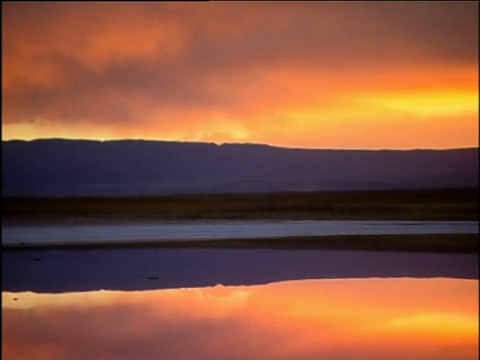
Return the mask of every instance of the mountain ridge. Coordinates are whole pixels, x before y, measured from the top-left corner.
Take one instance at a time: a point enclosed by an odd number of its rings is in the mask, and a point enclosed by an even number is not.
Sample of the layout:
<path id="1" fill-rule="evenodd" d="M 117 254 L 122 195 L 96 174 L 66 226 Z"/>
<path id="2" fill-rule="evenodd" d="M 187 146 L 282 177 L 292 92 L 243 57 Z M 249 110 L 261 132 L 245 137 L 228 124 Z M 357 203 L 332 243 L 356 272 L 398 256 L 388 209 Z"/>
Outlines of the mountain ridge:
<path id="1" fill-rule="evenodd" d="M 2 141 L 2 196 L 105 196 L 256 192 L 351 190 L 378 190 L 383 189 L 461 187 L 478 186 L 478 148 L 394 150 L 390 149 L 374 150 L 285 148 L 264 144 L 214 143 L 144 140 L 107 140 L 38 139 Z"/>

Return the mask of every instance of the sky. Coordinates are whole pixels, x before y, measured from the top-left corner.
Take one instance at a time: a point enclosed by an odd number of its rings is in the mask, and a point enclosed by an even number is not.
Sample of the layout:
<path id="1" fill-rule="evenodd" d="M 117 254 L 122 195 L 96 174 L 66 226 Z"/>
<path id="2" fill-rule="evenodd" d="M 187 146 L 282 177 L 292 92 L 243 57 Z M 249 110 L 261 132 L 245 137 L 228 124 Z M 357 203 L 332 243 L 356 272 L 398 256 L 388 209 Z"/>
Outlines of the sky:
<path id="1" fill-rule="evenodd" d="M 444 1 L 434 2 L 286 2 L 30 2 L 2 2 L 2 140 L 48 138 L 119 139 L 146 139 L 227 143 L 264 143 L 277 146 L 308 148 L 391 149 L 478 147 L 478 9 L 478 2 Z"/>

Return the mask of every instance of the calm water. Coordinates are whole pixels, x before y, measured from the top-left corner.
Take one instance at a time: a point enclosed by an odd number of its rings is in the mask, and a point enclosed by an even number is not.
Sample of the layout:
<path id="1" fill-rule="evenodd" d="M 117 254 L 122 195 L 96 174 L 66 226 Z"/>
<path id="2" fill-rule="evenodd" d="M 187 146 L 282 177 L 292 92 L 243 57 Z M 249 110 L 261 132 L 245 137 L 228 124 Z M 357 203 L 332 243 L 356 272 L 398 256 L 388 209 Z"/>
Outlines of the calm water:
<path id="1" fill-rule="evenodd" d="M 50 244 L 61 243 L 82 243 L 117 242 L 137 240 L 177 240 L 230 239 L 320 235 L 382 234 L 425 234 L 456 233 L 479 233 L 479 221 L 327 221 L 195 221 L 187 222 L 176 222 L 108 224 L 83 224 L 28 226 L 2 225 L 2 246 L 15 245 L 22 243 Z"/>
<path id="2" fill-rule="evenodd" d="M 291 359 L 478 359 L 478 281 L 442 278 L 426 279 L 400 278 L 391 279 L 371 278 L 290 281 L 257 286 L 222 286 L 140 291 L 97 291 L 54 294 L 41 294 L 29 292 L 14 293 L 2 292 L 2 359 Z"/>
<path id="3" fill-rule="evenodd" d="M 104 290 L 137 290 L 215 286 L 220 283 L 226 286 L 247 285 L 256 285 L 282 281 L 312 279 L 364 278 L 379 277 L 386 278 L 409 277 L 422 278 L 443 277 L 465 279 L 478 279 L 478 255 L 472 254 L 412 253 L 369 251 L 283 250 L 253 249 L 168 249 L 154 248 L 120 249 L 112 250 L 101 249 L 91 250 L 56 250 L 2 251 L 2 289 L 15 292 L 30 291 L 41 293 L 53 293 Z"/>
<path id="4" fill-rule="evenodd" d="M 2 359 L 477 359 L 479 315 L 478 258 L 477 254 L 449 254 L 353 251 L 236 249 L 128 249 L 10 250 L 5 246 L 2 253 Z M 93 238 L 91 232 L 73 232 L 69 226 L 67 234 L 78 234 L 77 241 Z M 408 223 L 412 231 L 432 229 L 428 223 Z M 159 228 L 144 224 L 141 230 L 158 236 Z M 114 234 L 123 234 L 124 227 L 116 229 Z M 101 242 L 113 236 L 107 231 Z M 382 222 L 383 229 L 391 230 L 390 225 Z M 355 222 L 348 222 L 352 228 L 359 228 Z"/>

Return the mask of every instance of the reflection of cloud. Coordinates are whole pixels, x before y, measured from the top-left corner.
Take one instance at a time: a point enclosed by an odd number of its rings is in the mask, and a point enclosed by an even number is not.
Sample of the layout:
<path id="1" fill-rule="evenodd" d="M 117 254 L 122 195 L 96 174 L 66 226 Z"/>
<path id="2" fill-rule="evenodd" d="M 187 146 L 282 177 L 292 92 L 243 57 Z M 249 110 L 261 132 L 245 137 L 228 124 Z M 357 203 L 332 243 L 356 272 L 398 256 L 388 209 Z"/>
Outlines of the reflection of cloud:
<path id="1" fill-rule="evenodd" d="M 363 95 L 365 87 L 377 93 L 388 87 L 406 97 L 405 85 L 434 88 L 438 91 L 456 89 L 465 85 L 462 74 L 471 71 L 466 81 L 471 95 L 477 95 L 478 61 L 478 4 L 474 2 L 390 3 L 293 3 L 211 3 L 207 4 L 133 3 L 62 3 L 3 3 L 3 96 L 2 119 L 6 125 L 4 137 L 22 137 L 21 129 L 15 124 L 28 123 L 38 126 L 37 135 L 45 136 L 41 129 L 51 125 L 52 136 L 61 136 L 72 130 L 84 137 L 95 137 L 97 132 L 110 133 L 112 137 L 183 138 L 195 139 L 200 131 L 206 134 L 218 133 L 218 142 L 227 141 L 219 133 L 233 134 L 217 124 L 235 122 L 234 128 L 248 128 L 246 135 L 250 141 L 286 143 L 273 129 L 279 121 L 298 128 L 299 138 L 290 141 L 319 147 L 323 142 L 308 138 L 308 133 L 322 132 L 322 127 L 343 118 L 331 114 L 340 109 L 354 117 L 358 108 L 348 100 Z M 474 113 L 468 120 L 469 130 L 453 142 L 463 146 L 475 144 L 477 137 L 468 135 L 477 121 Z M 291 113 L 320 114 L 303 124 L 284 115 Z M 378 108 L 369 107 L 374 122 L 382 122 L 384 114 Z M 356 136 L 345 137 L 336 129 L 339 146 L 347 146 Z M 416 142 L 449 147 L 448 141 L 438 143 L 423 136 Z M 353 129 L 358 130 L 370 124 L 360 119 Z M 218 120 L 213 122 L 204 116 L 213 110 Z M 428 73 L 428 77 L 419 81 L 417 73 Z M 399 121 L 408 122 L 408 114 Z"/>
<path id="2" fill-rule="evenodd" d="M 457 359 L 478 356 L 478 328 L 470 326 L 478 321 L 478 287 L 475 281 L 446 279 L 362 279 L 349 280 L 292 281 L 261 286 L 243 287 L 223 287 L 152 291 L 114 292 L 106 291 L 64 294 L 3 293 L 3 358 L 156 358 L 306 358 L 351 358 L 353 353 L 356 358 L 430 358 L 445 348 L 451 348 L 446 358 Z M 434 319 L 437 326 L 417 326 L 426 320 Z M 21 301 L 29 301 L 29 307 L 20 307 Z M 447 323 L 454 326 L 439 332 Z M 18 297 L 19 301 L 9 301 L 14 295 Z"/>
<path id="3" fill-rule="evenodd" d="M 431 313 L 429 314 L 422 314 L 393 320 L 390 324 L 393 328 L 400 329 L 404 329 L 408 331 L 412 328 L 420 329 L 435 333 L 441 334 L 445 336 L 454 336 L 457 334 L 463 335 L 464 334 L 468 335 L 474 333 L 478 328 L 478 319 L 472 318 L 464 314 L 448 314 L 438 313 L 440 314 Z"/>

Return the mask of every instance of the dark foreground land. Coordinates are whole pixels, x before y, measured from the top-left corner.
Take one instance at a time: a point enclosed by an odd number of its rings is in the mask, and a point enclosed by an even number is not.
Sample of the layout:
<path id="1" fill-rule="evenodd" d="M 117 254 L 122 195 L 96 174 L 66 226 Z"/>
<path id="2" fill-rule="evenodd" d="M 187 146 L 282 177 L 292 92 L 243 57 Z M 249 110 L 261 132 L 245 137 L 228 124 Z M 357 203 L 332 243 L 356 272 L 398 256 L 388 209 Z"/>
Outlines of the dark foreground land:
<path id="1" fill-rule="evenodd" d="M 336 235 L 314 236 L 296 236 L 276 238 L 244 239 L 217 240 L 147 241 L 134 241 L 124 242 L 77 244 L 73 245 L 63 244 L 42 245 L 30 244 L 20 244 L 6 247 L 3 251 L 14 251 L 60 249 L 90 250 L 99 249 L 136 248 L 173 248 L 177 249 L 188 248 L 203 249 L 201 248 L 220 249 L 268 249 L 291 250 L 357 250 L 380 251 L 425 252 L 448 253 L 479 253 L 479 234 L 404 234 L 400 235 Z"/>
<path id="2" fill-rule="evenodd" d="M 200 220 L 209 219 L 214 220 L 227 219 L 258 220 L 262 219 L 293 220 L 322 220 L 326 219 L 357 220 L 477 220 L 479 215 L 478 196 L 478 188 L 454 189 L 367 191 L 274 193 L 265 194 L 176 195 L 172 196 L 107 198 L 103 197 L 40 198 L 3 198 L 2 220 L 6 222 L 26 221 L 115 220 Z"/>
<path id="3" fill-rule="evenodd" d="M 427 221 L 478 220 L 479 211 L 478 200 L 478 188 L 457 189 L 409 190 L 337 192 L 210 195 L 197 195 L 109 198 L 4 198 L 2 217 L 4 224 L 81 222 L 104 222 L 191 220 L 263 220 L 398 220 Z M 479 233 L 473 234 L 380 235 L 358 235 L 287 237 L 274 239 L 135 242 L 116 244 L 75 245 L 76 248 L 136 247 L 201 248 L 267 248 L 290 249 L 334 249 L 396 251 L 405 251 L 478 253 L 479 249 Z M 33 246 L 16 246 L 16 250 L 23 250 Z M 55 248 L 66 247 L 55 244 Z"/>

